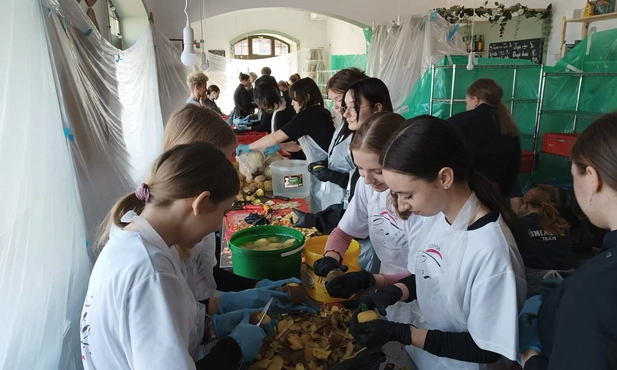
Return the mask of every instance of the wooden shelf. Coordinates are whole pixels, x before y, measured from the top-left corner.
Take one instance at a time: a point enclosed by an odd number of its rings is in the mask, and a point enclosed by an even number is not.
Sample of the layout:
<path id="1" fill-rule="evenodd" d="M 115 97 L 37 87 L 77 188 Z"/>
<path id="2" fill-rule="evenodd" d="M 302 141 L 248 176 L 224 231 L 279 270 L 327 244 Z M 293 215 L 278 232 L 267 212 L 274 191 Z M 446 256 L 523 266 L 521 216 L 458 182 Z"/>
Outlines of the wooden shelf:
<path id="1" fill-rule="evenodd" d="M 586 18 L 579 18 L 567 19 L 566 18 L 565 23 L 583 23 L 588 24 L 594 22 L 606 20 L 617 19 L 617 12 L 612 12 L 614 13 L 610 13 L 604 14 L 591 16 Z"/>

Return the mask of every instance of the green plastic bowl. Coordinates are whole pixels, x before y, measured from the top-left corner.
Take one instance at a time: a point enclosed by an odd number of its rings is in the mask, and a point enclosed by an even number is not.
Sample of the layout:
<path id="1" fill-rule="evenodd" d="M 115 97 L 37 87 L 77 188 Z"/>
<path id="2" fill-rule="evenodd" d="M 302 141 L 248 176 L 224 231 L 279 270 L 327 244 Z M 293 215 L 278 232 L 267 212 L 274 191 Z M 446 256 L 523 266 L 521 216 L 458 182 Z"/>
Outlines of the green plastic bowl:
<path id="1" fill-rule="evenodd" d="M 240 276 L 257 280 L 265 279 L 278 280 L 295 277 L 300 278 L 302 258 L 302 253 L 305 243 L 305 236 L 299 231 L 292 228 L 280 226 L 257 226 L 236 232 L 231 237 L 229 241 L 229 247 L 232 253 L 233 272 Z M 258 239 L 263 238 L 274 237 L 274 236 L 282 238 L 293 238 L 297 240 L 292 246 L 274 251 L 258 251 L 245 249 L 240 246 Z"/>

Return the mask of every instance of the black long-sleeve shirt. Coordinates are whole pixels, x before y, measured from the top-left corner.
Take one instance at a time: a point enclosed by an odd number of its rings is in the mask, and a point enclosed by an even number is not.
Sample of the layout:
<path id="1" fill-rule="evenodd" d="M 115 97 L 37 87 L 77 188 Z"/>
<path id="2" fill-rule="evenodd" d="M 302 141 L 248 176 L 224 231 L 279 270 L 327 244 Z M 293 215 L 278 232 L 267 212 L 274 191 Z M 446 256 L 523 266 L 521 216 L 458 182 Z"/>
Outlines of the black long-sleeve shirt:
<path id="1" fill-rule="evenodd" d="M 196 370 L 210 370 L 214 369 L 221 370 L 238 370 L 242 355 L 242 350 L 238 343 L 234 339 L 227 337 L 217 342 L 217 343 L 207 355 L 196 363 Z"/>
<path id="2" fill-rule="evenodd" d="M 474 168 L 490 180 L 498 184 L 501 194 L 505 197 L 509 196 L 516 182 L 520 168 L 521 152 L 520 140 L 519 136 L 511 137 L 502 135 L 493 107 L 486 104 L 482 104 L 474 109 L 457 114 L 447 120 L 461 130 L 469 149 Z"/>
<path id="3" fill-rule="evenodd" d="M 617 231 L 611 231 L 604 238 L 604 251 L 582 265 L 578 270 L 565 280 L 542 302 L 538 314 L 538 327 L 543 355 L 533 357 L 526 363 L 525 370 L 576 370 L 585 369 L 602 370 L 617 369 L 617 321 L 614 316 L 617 310 Z"/>
<path id="4" fill-rule="evenodd" d="M 209 98 L 205 100 L 204 105 L 217 113 L 217 114 L 222 115 L 223 115 L 222 111 L 221 110 L 218 106 L 215 101 Z"/>
<path id="5" fill-rule="evenodd" d="M 346 210 L 343 208 L 343 204 L 335 204 L 315 214 L 315 226 L 318 231 L 323 234 L 328 235 L 337 227 Z M 355 185 L 360 176 L 358 170 L 356 169 L 351 178 L 351 183 Z M 353 198 L 355 191 L 355 186 L 351 186 L 348 199 L 349 202 Z"/>
<path id="6" fill-rule="evenodd" d="M 241 119 L 251 114 L 256 107 L 253 101 L 251 93 L 241 84 L 239 84 L 234 93 L 234 102 L 235 106 L 238 110 Z"/>

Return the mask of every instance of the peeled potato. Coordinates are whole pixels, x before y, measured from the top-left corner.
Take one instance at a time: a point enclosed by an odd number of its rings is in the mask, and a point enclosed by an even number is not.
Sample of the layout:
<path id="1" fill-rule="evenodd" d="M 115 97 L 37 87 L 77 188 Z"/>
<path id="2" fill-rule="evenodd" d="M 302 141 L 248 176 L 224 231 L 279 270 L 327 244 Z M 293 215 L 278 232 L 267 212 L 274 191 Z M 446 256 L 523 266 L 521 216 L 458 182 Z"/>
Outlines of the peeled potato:
<path id="1" fill-rule="evenodd" d="M 359 323 L 363 323 L 379 319 L 379 318 L 378 314 L 374 311 L 373 310 L 370 310 L 359 313 L 358 312 L 357 318 Z"/>
<path id="2" fill-rule="evenodd" d="M 339 269 L 336 269 L 332 270 L 327 274 L 326 281 L 329 282 L 330 282 L 337 277 L 344 275 L 344 272 Z"/>
<path id="3" fill-rule="evenodd" d="M 263 314 L 263 312 L 255 312 L 250 315 L 250 323 L 254 325 L 256 325 L 260 320 Z M 271 318 L 266 314 L 263 319 L 261 325 L 263 325 L 271 322 Z"/>

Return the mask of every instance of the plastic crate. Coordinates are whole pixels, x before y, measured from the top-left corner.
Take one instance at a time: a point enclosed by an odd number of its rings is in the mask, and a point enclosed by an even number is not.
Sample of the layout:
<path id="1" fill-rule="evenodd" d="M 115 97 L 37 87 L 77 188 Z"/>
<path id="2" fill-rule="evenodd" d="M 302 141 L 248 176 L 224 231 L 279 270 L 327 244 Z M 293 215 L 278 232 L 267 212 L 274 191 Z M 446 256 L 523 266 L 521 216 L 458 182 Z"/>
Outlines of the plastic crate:
<path id="1" fill-rule="evenodd" d="M 534 156 L 532 151 L 525 150 L 521 150 L 521 159 L 519 172 L 532 172 L 533 168 L 533 164 Z M 538 160 L 536 160 L 535 168 L 537 171 L 538 167 Z"/>
<path id="2" fill-rule="evenodd" d="M 581 134 L 571 133 L 568 134 L 564 133 L 545 133 L 543 136 L 542 150 L 543 152 L 561 156 L 570 157 L 572 148 L 574 144 L 580 135 Z"/>

